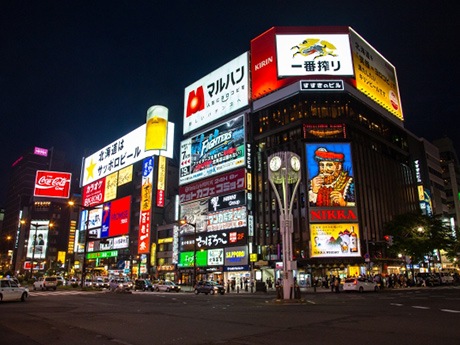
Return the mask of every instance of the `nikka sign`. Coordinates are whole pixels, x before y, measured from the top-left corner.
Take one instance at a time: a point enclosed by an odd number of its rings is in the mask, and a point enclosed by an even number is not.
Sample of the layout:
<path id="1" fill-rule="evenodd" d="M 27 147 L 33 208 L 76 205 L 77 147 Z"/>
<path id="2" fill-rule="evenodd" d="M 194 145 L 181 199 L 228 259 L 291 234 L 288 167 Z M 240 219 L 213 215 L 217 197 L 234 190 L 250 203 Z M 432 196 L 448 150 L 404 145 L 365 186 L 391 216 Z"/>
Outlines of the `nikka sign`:
<path id="1" fill-rule="evenodd" d="M 69 198 L 70 194 L 71 177 L 71 173 L 64 172 L 50 171 L 46 171 L 38 170 L 36 173 L 34 193 L 35 198 L 36 197 L 65 198 Z"/>

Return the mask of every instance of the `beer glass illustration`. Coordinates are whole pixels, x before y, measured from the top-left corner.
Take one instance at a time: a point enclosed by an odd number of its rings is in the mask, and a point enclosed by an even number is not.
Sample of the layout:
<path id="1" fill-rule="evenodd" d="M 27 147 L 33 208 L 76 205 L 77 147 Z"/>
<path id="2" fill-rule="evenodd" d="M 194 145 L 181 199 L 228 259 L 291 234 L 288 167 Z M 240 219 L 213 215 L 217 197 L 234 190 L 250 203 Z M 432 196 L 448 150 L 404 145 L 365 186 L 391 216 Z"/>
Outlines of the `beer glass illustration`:
<path id="1" fill-rule="evenodd" d="M 145 150 L 166 150 L 167 142 L 168 109 L 165 107 L 160 105 L 156 105 L 151 107 L 147 110 L 146 125 L 146 131 Z"/>

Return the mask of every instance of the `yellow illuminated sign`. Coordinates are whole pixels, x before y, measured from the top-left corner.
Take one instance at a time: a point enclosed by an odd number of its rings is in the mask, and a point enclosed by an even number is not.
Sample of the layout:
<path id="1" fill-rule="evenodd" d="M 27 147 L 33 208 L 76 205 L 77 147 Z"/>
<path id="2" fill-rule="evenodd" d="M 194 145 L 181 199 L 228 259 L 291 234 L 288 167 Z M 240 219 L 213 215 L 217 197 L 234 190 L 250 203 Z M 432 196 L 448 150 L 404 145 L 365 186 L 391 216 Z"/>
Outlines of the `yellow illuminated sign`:
<path id="1" fill-rule="evenodd" d="M 353 64 L 356 81 L 356 88 L 398 118 L 404 121 L 395 67 L 390 63 L 362 38 L 354 31 L 350 28 L 350 36 L 352 48 Z"/>
<path id="2" fill-rule="evenodd" d="M 106 179 L 105 188 L 104 199 L 105 203 L 107 201 L 116 199 L 117 194 L 118 176 L 118 172 L 116 172 L 112 174 L 107 176 Z"/>
<path id="3" fill-rule="evenodd" d="M 128 183 L 132 181 L 133 167 L 133 165 L 129 165 L 129 166 L 124 168 L 119 171 L 118 180 L 118 186 Z"/>

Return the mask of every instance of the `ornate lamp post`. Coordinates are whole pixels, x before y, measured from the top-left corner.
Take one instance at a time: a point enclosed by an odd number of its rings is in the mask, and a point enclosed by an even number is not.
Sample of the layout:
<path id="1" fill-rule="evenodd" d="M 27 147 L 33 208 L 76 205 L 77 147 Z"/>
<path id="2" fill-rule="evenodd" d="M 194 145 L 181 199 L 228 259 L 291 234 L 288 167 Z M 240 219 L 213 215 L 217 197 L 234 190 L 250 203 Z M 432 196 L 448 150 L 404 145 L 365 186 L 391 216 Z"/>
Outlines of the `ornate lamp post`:
<path id="1" fill-rule="evenodd" d="M 290 299 L 291 293 L 291 288 L 294 288 L 294 283 L 293 270 L 296 269 L 296 262 L 292 260 L 292 241 L 293 225 L 292 208 L 294 198 L 290 198 L 295 194 L 301 179 L 301 167 L 300 158 L 297 154 L 286 151 L 275 153 L 268 157 L 269 168 L 268 173 L 269 180 L 275 193 L 277 199 L 280 212 L 280 229 L 282 237 L 283 261 L 283 295 L 284 299 Z M 294 185 L 292 192 L 288 185 Z"/>

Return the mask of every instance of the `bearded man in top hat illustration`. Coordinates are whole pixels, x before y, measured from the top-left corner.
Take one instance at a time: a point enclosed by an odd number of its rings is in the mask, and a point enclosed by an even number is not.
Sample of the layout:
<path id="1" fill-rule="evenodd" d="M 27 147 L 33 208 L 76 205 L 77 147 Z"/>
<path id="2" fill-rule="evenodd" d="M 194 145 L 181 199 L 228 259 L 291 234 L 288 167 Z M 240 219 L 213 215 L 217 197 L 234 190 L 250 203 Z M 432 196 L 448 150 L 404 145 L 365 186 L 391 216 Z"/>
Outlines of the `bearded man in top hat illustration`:
<path id="1" fill-rule="evenodd" d="M 319 172 L 317 176 L 313 177 L 310 182 L 309 198 L 310 206 L 323 207 L 333 206 L 342 207 L 350 207 L 355 206 L 355 194 L 353 177 L 349 175 L 349 172 L 343 169 L 344 153 L 328 151 L 326 148 L 318 148 L 315 152 L 314 160 L 318 162 L 318 168 Z"/>

